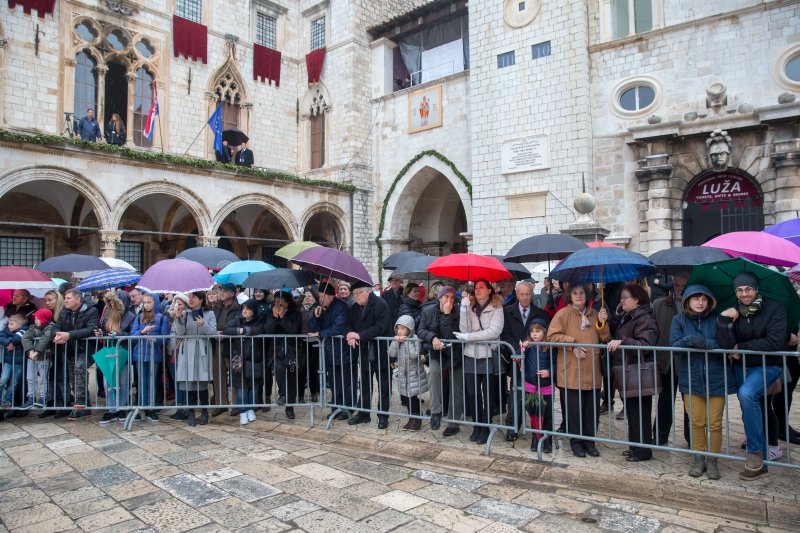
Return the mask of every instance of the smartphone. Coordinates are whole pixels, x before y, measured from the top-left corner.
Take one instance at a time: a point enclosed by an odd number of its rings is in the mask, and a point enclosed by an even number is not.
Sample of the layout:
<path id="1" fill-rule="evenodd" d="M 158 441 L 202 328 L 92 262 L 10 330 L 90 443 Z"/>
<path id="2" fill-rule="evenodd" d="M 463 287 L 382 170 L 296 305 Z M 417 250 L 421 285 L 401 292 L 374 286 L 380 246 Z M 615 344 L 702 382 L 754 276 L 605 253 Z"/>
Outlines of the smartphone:
<path id="1" fill-rule="evenodd" d="M 199 317 L 203 317 L 203 311 L 202 309 L 198 309 L 196 310 L 192 310 L 192 318 L 196 320 Z"/>

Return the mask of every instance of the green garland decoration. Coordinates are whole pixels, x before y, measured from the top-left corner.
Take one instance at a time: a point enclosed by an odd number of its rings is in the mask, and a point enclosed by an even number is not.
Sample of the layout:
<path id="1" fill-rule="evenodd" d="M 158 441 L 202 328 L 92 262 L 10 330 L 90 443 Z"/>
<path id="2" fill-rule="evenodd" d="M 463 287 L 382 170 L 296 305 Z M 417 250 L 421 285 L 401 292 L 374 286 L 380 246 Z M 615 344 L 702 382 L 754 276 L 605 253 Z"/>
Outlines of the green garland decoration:
<path id="1" fill-rule="evenodd" d="M 230 171 L 240 175 L 245 175 L 271 181 L 279 181 L 297 184 L 305 186 L 315 186 L 332 188 L 351 193 L 356 192 L 356 186 L 349 184 L 344 184 L 328 180 L 304 178 L 293 174 L 264 169 L 225 164 L 210 160 L 190 158 L 158 152 L 136 150 L 122 146 L 84 141 L 79 139 L 47 134 L 30 134 L 14 132 L 0 128 L 0 142 L 13 143 L 36 144 L 46 146 L 59 146 L 70 145 L 93 151 L 119 155 L 134 160 L 156 163 L 164 163 L 199 169 L 220 170 Z"/>
<path id="2" fill-rule="evenodd" d="M 388 190 L 383 202 L 378 229 L 378 233 L 375 240 L 377 247 L 377 262 L 378 282 L 382 283 L 382 266 L 383 254 L 382 247 L 380 243 L 380 237 L 384 231 L 386 214 L 389 200 L 393 194 L 398 183 L 415 163 L 425 156 L 435 157 L 448 166 L 466 187 L 471 200 L 472 198 L 472 187 L 470 182 L 459 170 L 453 162 L 436 150 L 425 150 L 414 157 L 400 170 Z"/>

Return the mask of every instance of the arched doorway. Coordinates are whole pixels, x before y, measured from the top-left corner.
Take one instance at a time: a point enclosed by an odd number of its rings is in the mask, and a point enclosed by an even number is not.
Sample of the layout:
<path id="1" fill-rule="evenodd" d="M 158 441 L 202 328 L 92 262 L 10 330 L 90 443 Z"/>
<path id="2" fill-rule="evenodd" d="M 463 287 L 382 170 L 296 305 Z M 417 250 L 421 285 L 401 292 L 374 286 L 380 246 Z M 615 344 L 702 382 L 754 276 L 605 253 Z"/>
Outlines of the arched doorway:
<path id="1" fill-rule="evenodd" d="M 342 249 L 344 242 L 344 232 L 340 222 L 336 217 L 329 213 L 325 212 L 317 212 L 309 218 L 303 230 L 303 240 L 315 242 L 328 247 Z"/>
<path id="2" fill-rule="evenodd" d="M 761 190 L 754 178 L 747 173 L 738 169 L 731 168 L 721 171 L 707 170 L 696 176 L 687 188 L 682 205 L 683 209 L 683 246 L 693 246 L 700 245 L 721 234 L 737 231 L 761 231 L 764 227 L 763 198 Z"/>
<path id="3" fill-rule="evenodd" d="M 282 258 L 275 256 L 275 252 L 293 239 L 290 233 L 291 224 L 286 224 L 283 218 L 286 213 L 278 213 L 260 204 L 237 201 L 233 208 L 220 213 L 215 218 L 217 225 L 216 236 L 220 237 L 218 246 L 229 250 L 241 258 L 246 259 L 262 260 L 277 267 L 286 267 L 286 261 Z"/>

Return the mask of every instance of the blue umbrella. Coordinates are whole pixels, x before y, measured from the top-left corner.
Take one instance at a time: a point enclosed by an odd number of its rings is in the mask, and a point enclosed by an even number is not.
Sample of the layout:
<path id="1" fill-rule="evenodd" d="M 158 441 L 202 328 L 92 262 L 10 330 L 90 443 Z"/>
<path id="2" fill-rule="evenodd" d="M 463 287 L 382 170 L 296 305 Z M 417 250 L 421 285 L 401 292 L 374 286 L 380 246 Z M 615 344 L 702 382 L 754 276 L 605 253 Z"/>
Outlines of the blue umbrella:
<path id="1" fill-rule="evenodd" d="M 639 279 L 657 272 L 657 269 L 652 262 L 640 254 L 619 248 L 600 247 L 602 248 L 590 248 L 579 250 L 571 254 L 552 270 L 551 276 L 555 279 L 572 283 L 611 283 Z"/>
<path id="2" fill-rule="evenodd" d="M 254 273 L 258 272 L 274 270 L 274 266 L 265 262 L 256 260 L 245 260 L 231 263 L 224 268 L 214 276 L 214 280 L 219 283 L 232 283 L 236 285 L 242 285 L 247 278 Z"/>
<path id="3" fill-rule="evenodd" d="M 77 287 L 79 291 L 91 291 L 102 290 L 121 287 L 137 283 L 141 280 L 141 275 L 135 272 L 122 268 L 111 268 L 113 269 L 100 270 L 90 275 L 80 282 Z"/>
<path id="4" fill-rule="evenodd" d="M 67 254 L 65 255 L 52 257 L 41 262 L 34 267 L 37 270 L 44 272 L 64 272 L 93 271 L 107 269 L 110 267 L 98 257 L 79 254 Z"/>

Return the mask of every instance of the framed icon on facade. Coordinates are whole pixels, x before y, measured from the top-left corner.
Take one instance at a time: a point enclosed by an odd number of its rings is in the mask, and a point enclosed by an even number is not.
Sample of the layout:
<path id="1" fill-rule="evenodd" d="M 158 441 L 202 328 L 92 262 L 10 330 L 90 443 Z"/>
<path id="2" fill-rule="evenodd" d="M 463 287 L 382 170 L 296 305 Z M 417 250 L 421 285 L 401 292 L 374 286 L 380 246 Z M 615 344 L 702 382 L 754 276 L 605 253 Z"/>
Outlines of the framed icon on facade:
<path id="1" fill-rule="evenodd" d="M 442 126 L 442 86 L 438 85 L 409 93 L 408 102 L 408 114 L 409 119 L 408 133 L 414 133 Z"/>

